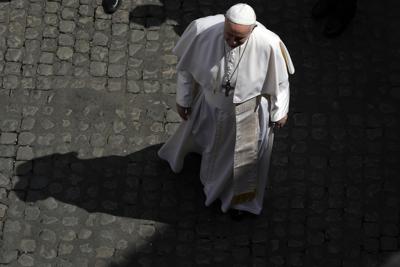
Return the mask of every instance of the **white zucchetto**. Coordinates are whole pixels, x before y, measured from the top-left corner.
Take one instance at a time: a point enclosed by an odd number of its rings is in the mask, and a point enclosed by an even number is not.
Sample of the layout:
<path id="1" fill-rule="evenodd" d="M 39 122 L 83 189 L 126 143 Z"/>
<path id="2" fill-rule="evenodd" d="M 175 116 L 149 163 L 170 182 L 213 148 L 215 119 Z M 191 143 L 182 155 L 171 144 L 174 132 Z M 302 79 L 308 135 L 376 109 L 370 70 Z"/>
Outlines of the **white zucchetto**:
<path id="1" fill-rule="evenodd" d="M 230 21 L 237 24 L 244 25 L 252 25 L 256 23 L 256 16 L 255 12 L 252 7 L 246 4 L 240 3 L 234 5 L 227 10 L 225 17 Z"/>

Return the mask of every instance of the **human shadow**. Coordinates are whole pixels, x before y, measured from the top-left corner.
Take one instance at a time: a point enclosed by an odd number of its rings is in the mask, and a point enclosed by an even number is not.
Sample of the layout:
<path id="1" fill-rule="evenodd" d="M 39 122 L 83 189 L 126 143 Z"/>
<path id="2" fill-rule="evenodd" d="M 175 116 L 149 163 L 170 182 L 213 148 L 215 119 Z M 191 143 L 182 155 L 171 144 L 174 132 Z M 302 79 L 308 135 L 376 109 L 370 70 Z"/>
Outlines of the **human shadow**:
<path id="1" fill-rule="evenodd" d="M 125 156 L 111 156 L 89 159 L 79 159 L 76 152 L 57 154 L 36 158 L 19 165 L 16 169 L 18 180 L 13 189 L 18 197 L 26 202 L 34 202 L 52 197 L 62 202 L 78 206 L 90 213 L 97 212 L 128 218 L 140 217 L 144 219 L 164 221 L 170 223 L 175 223 L 180 217 L 170 209 L 176 209 L 178 199 L 188 192 L 195 194 L 192 188 L 198 188 L 199 184 L 197 177 L 199 166 L 199 157 L 194 155 L 187 156 L 185 169 L 179 174 L 175 174 L 170 171 L 168 164 L 157 157 L 156 152 L 160 145 L 155 145 Z"/>
<path id="2" fill-rule="evenodd" d="M 232 230 L 230 217 L 219 210 L 219 202 L 209 207 L 204 206 L 204 197 L 201 184 L 198 178 L 200 157 L 194 154 L 188 155 L 185 160 L 185 167 L 181 173 L 175 174 L 171 172 L 167 163 L 158 158 L 156 153 L 160 146 L 155 145 L 125 156 L 111 156 L 89 159 L 79 159 L 76 153 L 54 154 L 33 159 L 18 166 L 15 171 L 19 181 L 12 188 L 18 198 L 27 203 L 34 203 L 52 198 L 59 202 L 64 203 L 86 210 L 89 214 L 98 213 L 117 216 L 125 220 L 139 221 L 148 220 L 165 226 L 161 229 L 157 229 L 143 241 L 133 249 L 118 250 L 112 259 L 105 259 L 107 266 L 137 266 L 146 262 L 153 262 L 154 266 L 178 266 L 195 255 L 205 255 L 213 241 L 223 244 L 234 238 L 236 232 Z M 242 232 L 253 224 L 253 219 L 238 224 L 237 231 Z M 222 253 L 218 256 L 225 262 L 229 261 L 229 255 Z M 198 251 L 194 254 L 194 242 Z M 200 262 L 208 259 L 199 258 Z"/>

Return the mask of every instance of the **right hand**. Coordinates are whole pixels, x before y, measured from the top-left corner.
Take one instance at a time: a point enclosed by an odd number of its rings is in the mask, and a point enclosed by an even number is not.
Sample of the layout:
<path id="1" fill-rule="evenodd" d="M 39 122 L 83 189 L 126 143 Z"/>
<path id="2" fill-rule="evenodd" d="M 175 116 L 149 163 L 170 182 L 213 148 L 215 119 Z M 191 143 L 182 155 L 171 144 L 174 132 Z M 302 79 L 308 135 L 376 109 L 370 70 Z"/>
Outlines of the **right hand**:
<path id="1" fill-rule="evenodd" d="M 186 121 L 189 117 L 189 116 L 191 113 L 191 107 L 183 107 L 178 104 L 176 104 L 178 114 L 179 114 L 182 119 Z"/>
<path id="2" fill-rule="evenodd" d="M 273 122 L 273 124 L 274 124 L 276 128 L 280 129 L 280 128 L 284 127 L 284 126 L 286 123 L 288 119 L 288 115 L 286 114 L 283 118 L 276 122 Z"/>

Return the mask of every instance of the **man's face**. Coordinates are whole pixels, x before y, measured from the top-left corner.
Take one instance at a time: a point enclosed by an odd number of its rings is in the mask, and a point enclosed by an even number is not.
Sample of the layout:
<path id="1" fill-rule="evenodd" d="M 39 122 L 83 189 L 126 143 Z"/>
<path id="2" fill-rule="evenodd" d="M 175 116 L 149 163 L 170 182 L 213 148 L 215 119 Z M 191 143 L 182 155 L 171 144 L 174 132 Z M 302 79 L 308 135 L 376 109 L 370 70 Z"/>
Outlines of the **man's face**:
<path id="1" fill-rule="evenodd" d="M 246 42 L 246 41 L 250 35 L 254 27 L 254 25 L 244 25 L 236 24 L 231 22 L 227 19 L 225 19 L 224 32 L 224 38 L 229 46 L 233 48 L 234 48 L 241 45 Z"/>

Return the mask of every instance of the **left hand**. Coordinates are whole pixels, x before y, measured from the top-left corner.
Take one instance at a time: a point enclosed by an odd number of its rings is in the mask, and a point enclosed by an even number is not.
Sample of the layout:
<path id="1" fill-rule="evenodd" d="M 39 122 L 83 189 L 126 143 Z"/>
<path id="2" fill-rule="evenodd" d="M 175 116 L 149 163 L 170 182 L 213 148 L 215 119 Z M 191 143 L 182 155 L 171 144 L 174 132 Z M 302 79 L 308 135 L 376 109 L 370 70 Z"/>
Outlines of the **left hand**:
<path id="1" fill-rule="evenodd" d="M 274 126 L 274 127 L 278 128 L 278 129 L 283 127 L 286 123 L 288 119 L 288 115 L 285 115 L 283 118 L 276 122 L 272 122 L 272 123 Z"/>
<path id="2" fill-rule="evenodd" d="M 180 116 L 183 120 L 188 120 L 189 116 L 191 113 L 191 108 L 189 107 L 185 107 L 181 106 L 177 103 L 176 102 L 177 111 Z"/>

